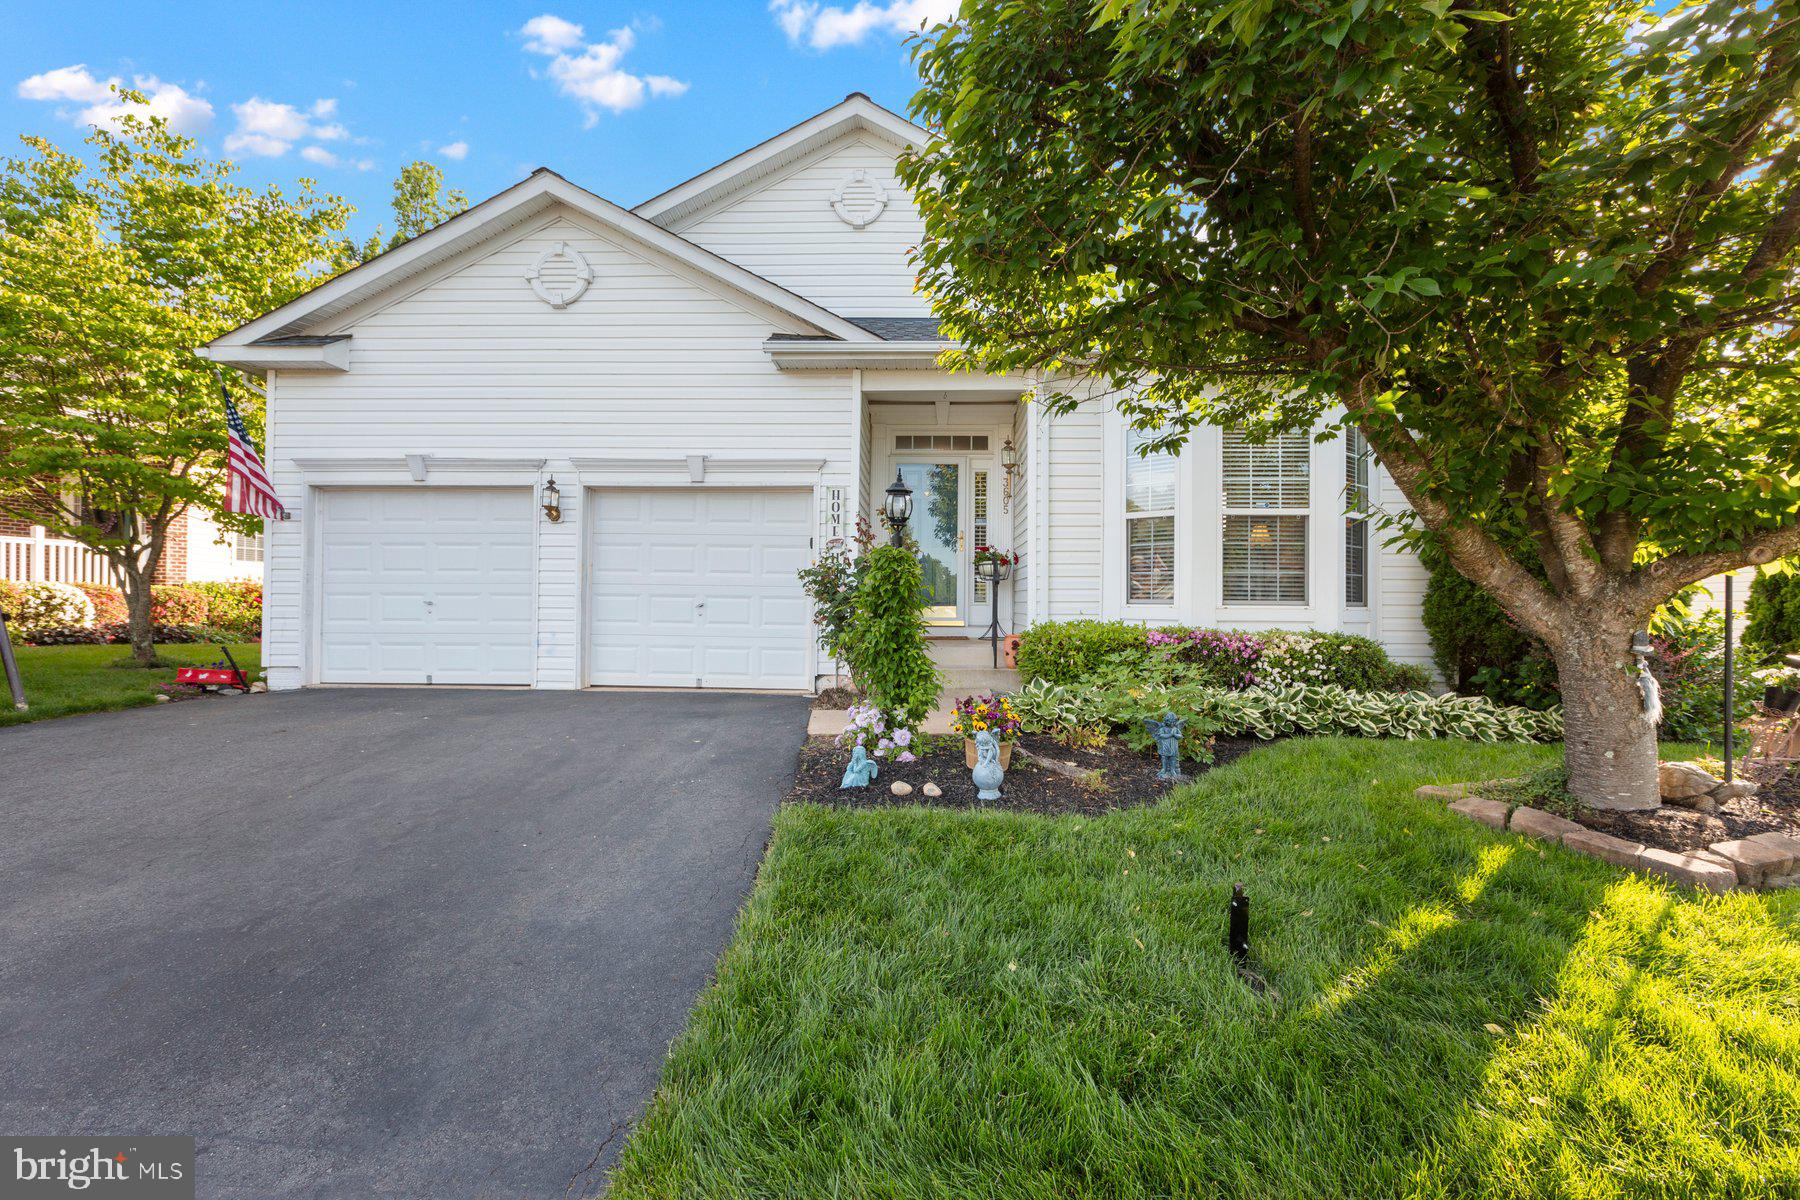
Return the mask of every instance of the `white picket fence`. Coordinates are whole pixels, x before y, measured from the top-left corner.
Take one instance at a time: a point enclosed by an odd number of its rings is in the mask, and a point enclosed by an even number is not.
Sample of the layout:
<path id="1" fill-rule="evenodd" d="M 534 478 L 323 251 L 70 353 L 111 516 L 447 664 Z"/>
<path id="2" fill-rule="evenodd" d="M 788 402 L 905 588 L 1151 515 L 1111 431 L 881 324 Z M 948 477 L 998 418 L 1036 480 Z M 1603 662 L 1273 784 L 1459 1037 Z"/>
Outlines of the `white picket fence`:
<path id="1" fill-rule="evenodd" d="M 15 581 L 48 581 L 74 583 L 113 584 L 110 568 L 105 558 L 75 541 L 48 537 L 43 526 L 33 526 L 29 536 L 0 536 L 0 579 Z"/>

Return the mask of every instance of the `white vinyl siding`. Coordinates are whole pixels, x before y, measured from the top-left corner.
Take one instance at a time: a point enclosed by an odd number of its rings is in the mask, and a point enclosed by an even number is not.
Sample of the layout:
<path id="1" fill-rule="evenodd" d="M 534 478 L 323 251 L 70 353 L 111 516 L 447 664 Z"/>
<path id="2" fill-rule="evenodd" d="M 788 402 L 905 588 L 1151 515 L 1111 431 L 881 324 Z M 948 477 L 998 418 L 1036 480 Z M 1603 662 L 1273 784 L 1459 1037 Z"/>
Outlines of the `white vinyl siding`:
<path id="1" fill-rule="evenodd" d="M 912 199 L 894 173 L 897 150 L 872 137 L 854 133 L 828 145 L 776 177 L 740 195 L 732 195 L 673 228 L 675 232 L 717 254 L 842 315 L 929 315 L 929 307 L 914 289 L 915 273 L 908 256 L 923 236 L 923 225 Z M 831 205 L 832 196 L 853 172 L 861 170 L 882 188 L 888 201 L 879 218 L 857 229 L 839 219 Z"/>
<path id="2" fill-rule="evenodd" d="M 1222 437 L 1223 534 L 1222 539 L 1223 602 L 1228 605 L 1303 605 L 1307 602 L 1312 439 L 1306 431 L 1291 431 L 1254 444 L 1240 431 L 1224 430 Z"/>
<path id="3" fill-rule="evenodd" d="M 333 328 L 353 334 L 352 370 L 344 374 L 286 374 L 273 381 L 268 461 L 280 494 L 298 516 L 268 526 L 265 660 L 274 687 L 296 687 L 318 678 L 306 650 L 314 616 L 304 583 L 312 554 L 307 474 L 294 460 L 402 461 L 406 455 L 542 460 L 571 499 L 561 524 L 539 523 L 535 686 L 576 688 L 584 682 L 583 521 L 572 499 L 583 482 L 571 459 L 707 456 L 713 472 L 733 458 L 822 461 L 818 485 L 851 485 L 848 372 L 781 373 L 761 347 L 771 332 L 808 332 L 789 319 L 723 293 L 720 286 L 571 217 L 544 219 L 506 243 L 484 247 L 371 310 L 347 313 Z M 524 276 L 538 255 L 559 240 L 578 248 L 595 272 L 594 284 L 579 301 L 560 311 L 534 296 Z M 435 472 L 413 487 L 432 488 L 452 481 Z"/>
<path id="4" fill-rule="evenodd" d="M 1044 545 L 1047 562 L 1043 564 L 1046 608 L 1040 615 L 1044 619 L 1065 620 L 1096 616 L 1101 611 L 1105 521 L 1104 415 L 1096 406 L 1086 404 L 1071 414 L 1049 418 L 1044 426 L 1046 475 L 1045 518 L 1049 523 Z"/>
<path id="5" fill-rule="evenodd" d="M 1175 602 L 1175 573 L 1180 535 L 1176 513 L 1178 481 L 1176 456 L 1164 450 L 1145 454 L 1141 448 L 1151 437 L 1133 428 L 1126 433 L 1124 479 L 1125 491 L 1126 603 L 1166 606 Z"/>

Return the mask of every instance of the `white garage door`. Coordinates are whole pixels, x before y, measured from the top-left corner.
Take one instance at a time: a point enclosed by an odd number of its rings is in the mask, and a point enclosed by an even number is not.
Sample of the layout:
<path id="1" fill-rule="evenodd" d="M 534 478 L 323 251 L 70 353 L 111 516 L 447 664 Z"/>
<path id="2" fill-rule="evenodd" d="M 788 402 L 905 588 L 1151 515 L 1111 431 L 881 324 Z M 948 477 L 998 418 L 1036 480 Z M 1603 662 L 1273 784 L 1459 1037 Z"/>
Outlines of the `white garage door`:
<path id="1" fill-rule="evenodd" d="M 535 509 L 530 489 L 421 488 L 324 491 L 319 543 L 321 572 L 320 682 L 335 683 L 530 684 L 532 677 L 532 543 Z"/>
<path id="2" fill-rule="evenodd" d="M 809 490 L 663 490 L 595 491 L 590 498 L 590 682 L 599 685 L 806 689 L 810 628 L 807 605 L 795 573 L 809 562 L 813 520 Z"/>

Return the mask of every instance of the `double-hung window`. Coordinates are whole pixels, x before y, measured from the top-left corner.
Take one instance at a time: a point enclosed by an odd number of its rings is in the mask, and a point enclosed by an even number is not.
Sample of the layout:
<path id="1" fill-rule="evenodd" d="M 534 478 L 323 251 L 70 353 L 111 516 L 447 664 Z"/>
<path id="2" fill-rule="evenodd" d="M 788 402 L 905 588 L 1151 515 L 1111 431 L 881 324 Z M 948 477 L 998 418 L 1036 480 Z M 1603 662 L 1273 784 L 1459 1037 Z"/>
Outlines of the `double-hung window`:
<path id="1" fill-rule="evenodd" d="M 1345 604 L 1350 607 L 1366 607 L 1368 603 L 1368 572 L 1370 488 L 1370 448 L 1361 430 L 1352 425 L 1345 433 L 1346 509 L 1345 538 Z"/>
<path id="2" fill-rule="evenodd" d="M 1237 430 L 1222 430 L 1223 516 L 1222 594 L 1225 605 L 1297 605 L 1306 603 L 1312 439 L 1306 431 L 1286 432 L 1255 444 Z"/>
<path id="3" fill-rule="evenodd" d="M 1140 452 L 1145 443 L 1154 439 L 1154 435 L 1130 428 L 1126 438 L 1125 489 L 1125 538 L 1127 565 L 1126 603 L 1171 606 L 1175 600 L 1177 470 L 1175 455 L 1166 451 Z"/>

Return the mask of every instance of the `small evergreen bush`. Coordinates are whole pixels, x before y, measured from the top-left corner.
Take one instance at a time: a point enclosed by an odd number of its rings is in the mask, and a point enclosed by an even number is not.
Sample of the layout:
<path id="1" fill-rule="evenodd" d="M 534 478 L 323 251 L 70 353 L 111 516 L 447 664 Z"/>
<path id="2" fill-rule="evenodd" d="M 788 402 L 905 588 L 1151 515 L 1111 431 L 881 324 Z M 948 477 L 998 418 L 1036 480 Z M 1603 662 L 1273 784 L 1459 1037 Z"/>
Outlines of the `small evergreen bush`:
<path id="1" fill-rule="evenodd" d="M 845 657 L 858 684 L 873 705 L 885 714 L 889 729 L 914 729 L 935 706 L 940 684 L 937 668 L 928 655 L 923 611 L 926 604 L 922 570 L 917 556 L 906 547 L 882 546 L 871 549 L 864 557 L 864 573 L 855 594 L 854 607 L 844 641 Z"/>
<path id="2" fill-rule="evenodd" d="M 1800 652 L 1800 558 L 1786 560 L 1786 572 L 1758 574 L 1751 585 L 1745 609 L 1746 623 L 1743 632 L 1743 645 L 1761 654 L 1782 654 Z"/>
<path id="3" fill-rule="evenodd" d="M 1118 657 L 1141 662 L 1149 658 L 1144 626 L 1124 621 L 1075 620 L 1038 623 L 1021 634 L 1016 654 L 1017 668 L 1025 681 L 1043 680 L 1053 683 L 1074 683 L 1094 673 Z"/>

